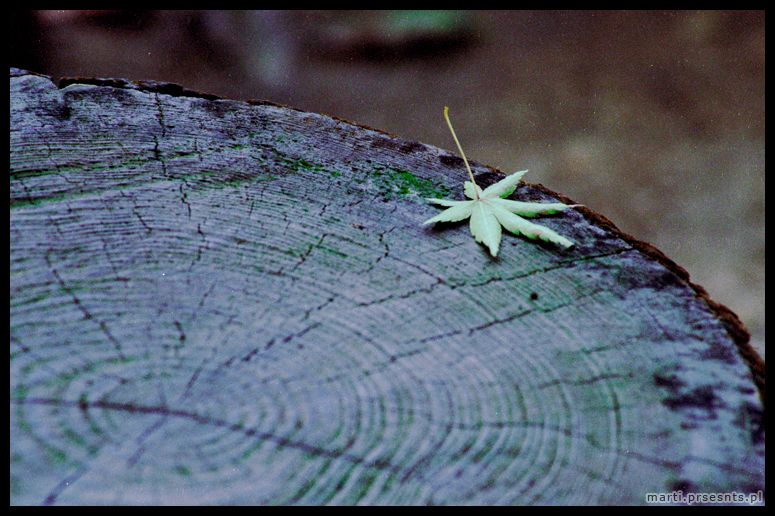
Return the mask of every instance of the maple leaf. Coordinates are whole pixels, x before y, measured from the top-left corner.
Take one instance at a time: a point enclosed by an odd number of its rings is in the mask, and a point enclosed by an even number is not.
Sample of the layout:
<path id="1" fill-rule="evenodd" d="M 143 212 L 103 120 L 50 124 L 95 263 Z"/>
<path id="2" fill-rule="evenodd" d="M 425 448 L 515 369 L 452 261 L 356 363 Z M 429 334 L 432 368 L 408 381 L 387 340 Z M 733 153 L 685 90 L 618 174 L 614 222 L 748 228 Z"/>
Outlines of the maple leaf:
<path id="1" fill-rule="evenodd" d="M 437 222 L 456 222 L 470 217 L 470 230 L 476 241 L 485 244 L 492 256 L 496 258 L 499 249 L 502 233 L 501 227 L 514 234 L 554 243 L 566 248 L 573 246 L 575 243 L 546 227 L 529 221 L 522 217 L 533 217 L 545 214 L 553 214 L 580 205 L 568 205 L 561 203 L 543 203 L 525 202 L 506 199 L 516 188 L 517 184 L 527 170 L 517 172 L 482 190 L 476 183 L 467 160 L 459 143 L 448 116 L 448 108 L 445 106 L 444 115 L 466 166 L 471 181 L 464 182 L 464 194 L 470 200 L 458 201 L 439 199 L 425 199 L 430 202 L 448 209 L 425 221 L 425 225 Z"/>

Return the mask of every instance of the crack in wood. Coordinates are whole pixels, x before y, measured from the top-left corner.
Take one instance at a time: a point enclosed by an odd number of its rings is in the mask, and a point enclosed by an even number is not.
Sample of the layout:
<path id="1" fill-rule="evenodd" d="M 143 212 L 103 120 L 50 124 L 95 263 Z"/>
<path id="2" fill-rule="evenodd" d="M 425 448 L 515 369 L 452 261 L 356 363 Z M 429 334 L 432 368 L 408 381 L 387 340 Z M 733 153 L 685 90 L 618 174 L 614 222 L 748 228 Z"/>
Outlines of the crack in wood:
<path id="1" fill-rule="evenodd" d="M 92 320 L 93 317 L 89 310 L 85 307 L 69 286 L 67 286 L 64 280 L 54 266 L 50 258 L 50 253 L 47 252 L 44 256 L 46 262 L 51 273 L 55 278 L 60 286 L 71 298 L 74 304 L 83 315 L 85 320 Z M 114 348 L 118 356 L 122 360 L 127 360 L 123 352 L 121 344 L 112 334 L 109 330 L 105 321 L 94 319 L 97 323 L 102 332 L 107 338 Z"/>
<path id="2" fill-rule="evenodd" d="M 132 414 L 157 415 L 164 416 L 162 420 L 158 420 L 141 434 L 146 439 L 151 432 L 157 430 L 162 424 L 158 422 L 171 417 L 187 420 L 198 424 L 213 426 L 242 434 L 248 437 L 270 442 L 278 446 L 292 448 L 314 456 L 335 459 L 340 459 L 369 469 L 384 470 L 397 475 L 401 473 L 404 469 L 383 459 L 367 460 L 363 457 L 347 452 L 349 446 L 345 445 L 343 449 L 333 450 L 291 439 L 269 432 L 263 431 L 237 423 L 232 423 L 224 419 L 201 415 L 195 412 L 163 406 L 143 405 L 99 400 L 85 403 L 89 410 L 97 409 L 124 412 Z M 84 403 L 67 400 L 40 398 L 26 398 L 12 400 L 13 404 L 45 405 L 61 407 L 79 407 Z"/>

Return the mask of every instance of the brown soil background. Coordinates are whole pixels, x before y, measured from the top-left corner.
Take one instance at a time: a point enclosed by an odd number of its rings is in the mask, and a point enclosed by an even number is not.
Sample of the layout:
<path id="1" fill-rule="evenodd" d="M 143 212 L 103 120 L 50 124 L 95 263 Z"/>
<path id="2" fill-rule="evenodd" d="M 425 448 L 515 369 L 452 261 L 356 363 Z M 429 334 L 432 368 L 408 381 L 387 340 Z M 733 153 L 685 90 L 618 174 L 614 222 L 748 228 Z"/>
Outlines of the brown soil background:
<path id="1" fill-rule="evenodd" d="M 541 183 L 606 215 L 627 233 L 655 245 L 690 272 L 692 280 L 706 288 L 712 298 L 736 311 L 752 334 L 752 345 L 764 356 L 765 205 L 764 80 L 765 16 L 763 11 L 477 11 L 456 13 L 456 28 L 417 44 L 397 44 L 396 32 L 386 32 L 384 20 L 397 13 L 306 12 L 130 11 L 109 12 L 13 11 L 11 65 L 54 76 L 114 77 L 175 82 L 193 89 L 235 99 L 264 99 L 339 117 L 394 133 L 398 136 L 455 150 L 441 112 L 446 104 L 468 157 L 508 172 L 529 168 L 528 181 Z"/>

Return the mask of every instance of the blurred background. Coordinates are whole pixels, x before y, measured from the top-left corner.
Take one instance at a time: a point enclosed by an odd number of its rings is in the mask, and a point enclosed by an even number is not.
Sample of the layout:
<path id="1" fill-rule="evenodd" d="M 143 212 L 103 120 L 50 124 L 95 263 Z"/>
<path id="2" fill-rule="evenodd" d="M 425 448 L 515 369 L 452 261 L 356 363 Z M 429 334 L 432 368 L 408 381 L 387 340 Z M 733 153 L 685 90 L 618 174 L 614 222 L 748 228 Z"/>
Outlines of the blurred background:
<path id="1" fill-rule="evenodd" d="M 332 115 L 456 152 L 441 112 L 446 104 L 468 157 L 508 172 L 529 168 L 528 182 L 538 182 L 604 214 L 626 232 L 655 245 L 690 272 L 693 280 L 739 315 L 752 334 L 754 347 L 765 356 L 764 291 L 765 287 L 764 112 L 765 11 L 110 11 L 11 11 L 11 65 L 54 76 L 111 77 L 175 82 L 192 89 L 235 99 L 264 99 L 306 110 Z"/>

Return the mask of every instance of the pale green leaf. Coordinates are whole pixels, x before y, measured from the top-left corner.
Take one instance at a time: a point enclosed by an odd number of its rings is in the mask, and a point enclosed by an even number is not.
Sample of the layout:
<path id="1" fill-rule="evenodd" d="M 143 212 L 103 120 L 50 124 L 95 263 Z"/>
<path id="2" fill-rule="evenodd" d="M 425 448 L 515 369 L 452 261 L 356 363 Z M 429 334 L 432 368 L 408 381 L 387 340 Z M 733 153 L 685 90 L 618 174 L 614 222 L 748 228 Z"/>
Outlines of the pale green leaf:
<path id="1" fill-rule="evenodd" d="M 510 212 L 525 217 L 532 217 L 544 214 L 553 214 L 564 211 L 572 206 L 561 203 L 536 203 L 510 200 L 508 199 L 492 199 L 488 198 L 488 201 L 504 208 Z"/>
<path id="2" fill-rule="evenodd" d="M 477 185 L 475 185 L 469 181 L 465 181 L 464 186 L 464 195 L 470 199 L 475 199 L 478 197 L 474 194 L 475 190 L 476 190 L 481 198 L 482 192 L 481 188 Z"/>
<path id="3" fill-rule="evenodd" d="M 519 216 L 514 214 L 497 204 L 491 203 L 490 210 L 499 223 L 508 231 L 514 234 L 521 234 L 532 239 L 541 239 L 541 240 L 554 243 L 566 248 L 573 246 L 573 242 L 546 227 L 526 220 Z"/>
<path id="4" fill-rule="evenodd" d="M 493 257 L 497 256 L 501 238 L 501 226 L 491 209 L 490 205 L 483 201 L 471 201 L 473 205 L 470 222 L 470 230 L 476 241 L 482 243 L 488 247 L 490 253 Z"/>
<path id="5" fill-rule="evenodd" d="M 456 203 L 437 215 L 427 220 L 423 224 L 425 225 L 437 222 L 454 222 L 466 219 L 471 216 L 473 206 L 476 201 L 452 201 Z"/>
<path id="6" fill-rule="evenodd" d="M 482 193 L 482 197 L 492 198 L 497 197 L 506 197 L 512 194 L 523 175 L 529 171 L 527 170 L 522 170 L 507 176 L 503 179 L 485 189 Z"/>
<path id="7" fill-rule="evenodd" d="M 455 206 L 461 203 L 465 203 L 469 201 L 460 201 L 443 199 L 433 198 L 429 198 L 425 199 L 432 204 L 434 204 L 442 206 L 449 207 Z"/>
<path id="8" fill-rule="evenodd" d="M 444 107 L 444 116 L 465 164 L 470 181 L 464 182 L 464 194 L 470 201 L 458 201 L 434 199 L 427 199 L 431 203 L 447 207 L 445 211 L 427 220 L 424 224 L 436 222 L 454 222 L 470 217 L 470 231 L 476 241 L 485 245 L 493 257 L 497 256 L 502 236 L 502 226 L 512 233 L 555 243 L 565 248 L 573 246 L 573 242 L 550 229 L 528 221 L 519 216 L 533 217 L 538 215 L 555 213 L 577 205 L 570 206 L 560 203 L 533 203 L 504 199 L 514 192 L 520 180 L 527 170 L 515 172 L 483 190 L 477 185 L 472 171 L 458 140 L 448 115 L 448 108 Z"/>
<path id="9" fill-rule="evenodd" d="M 428 220 L 424 224 L 436 222 L 454 222 L 470 217 L 470 230 L 476 241 L 484 244 L 493 257 L 497 256 L 502 235 L 501 225 L 514 234 L 554 243 L 565 248 L 572 247 L 575 243 L 546 227 L 521 218 L 561 212 L 578 205 L 566 205 L 562 203 L 536 203 L 503 199 L 500 195 L 508 195 L 513 192 L 519 180 L 526 171 L 522 171 L 511 175 L 483 190 L 470 181 L 465 181 L 464 192 L 470 201 L 459 201 L 435 199 L 427 199 L 432 203 L 447 207 L 445 211 Z M 474 196 L 478 188 L 479 199 Z"/>

